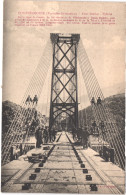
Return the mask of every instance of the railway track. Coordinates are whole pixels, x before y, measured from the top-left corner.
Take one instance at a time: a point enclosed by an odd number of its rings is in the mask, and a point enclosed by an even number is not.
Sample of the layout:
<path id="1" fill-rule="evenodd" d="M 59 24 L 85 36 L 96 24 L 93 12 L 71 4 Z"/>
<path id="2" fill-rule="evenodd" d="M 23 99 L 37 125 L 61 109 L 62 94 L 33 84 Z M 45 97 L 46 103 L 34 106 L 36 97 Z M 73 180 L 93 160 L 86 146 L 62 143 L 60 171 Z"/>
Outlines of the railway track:
<path id="1" fill-rule="evenodd" d="M 36 163 L 31 163 L 29 167 L 22 174 L 17 176 L 15 174 L 2 188 L 2 192 L 32 192 L 37 193 L 35 192 L 48 193 L 69 193 L 88 194 L 86 193 L 92 194 L 96 193 L 101 194 L 104 192 L 104 194 L 121 194 L 122 192 L 106 175 L 102 173 L 98 167 L 94 165 L 92 159 L 90 159 L 88 155 L 86 156 L 83 152 L 82 147 L 76 147 L 71 141 L 71 135 L 67 133 L 63 132 L 63 133 L 59 135 L 56 142 L 50 145 L 50 149 L 46 151 L 46 155 L 43 159 Z"/>
<path id="2" fill-rule="evenodd" d="M 91 168 L 95 173 L 103 182 L 102 186 L 104 184 L 105 186 L 104 187 L 106 186 L 111 192 L 111 194 L 120 194 L 124 192 L 122 189 L 118 189 L 118 187 L 115 182 L 114 182 L 104 174 L 103 173 L 94 163 L 91 158 L 86 155 L 85 156 L 83 152 L 82 152 L 83 150 L 77 147 L 76 146 L 76 151 L 79 151 L 77 152 L 79 157 L 79 155 L 83 158 L 85 158 L 86 162 L 87 164 L 88 162 L 88 166 L 89 164 Z M 67 137 L 71 144 L 72 144 L 71 140 L 67 134 L 66 135 Z M 101 185 L 97 184 L 97 181 L 95 181 L 95 184 L 101 188 Z M 75 146 L 74 149 L 75 151 Z"/>

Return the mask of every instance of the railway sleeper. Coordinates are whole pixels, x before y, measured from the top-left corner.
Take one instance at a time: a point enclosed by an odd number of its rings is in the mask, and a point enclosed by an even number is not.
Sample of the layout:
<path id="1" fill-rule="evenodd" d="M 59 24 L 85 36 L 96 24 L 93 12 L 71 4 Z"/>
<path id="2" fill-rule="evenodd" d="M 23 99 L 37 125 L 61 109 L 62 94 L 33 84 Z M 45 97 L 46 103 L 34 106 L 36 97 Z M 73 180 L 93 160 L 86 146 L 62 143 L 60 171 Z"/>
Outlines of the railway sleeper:
<path id="1" fill-rule="evenodd" d="M 29 190 L 30 186 L 31 188 L 31 183 L 26 183 L 22 186 L 22 190 Z"/>
<path id="2" fill-rule="evenodd" d="M 93 191 L 98 191 L 98 186 L 97 188 L 96 184 L 90 184 L 90 190 Z"/>

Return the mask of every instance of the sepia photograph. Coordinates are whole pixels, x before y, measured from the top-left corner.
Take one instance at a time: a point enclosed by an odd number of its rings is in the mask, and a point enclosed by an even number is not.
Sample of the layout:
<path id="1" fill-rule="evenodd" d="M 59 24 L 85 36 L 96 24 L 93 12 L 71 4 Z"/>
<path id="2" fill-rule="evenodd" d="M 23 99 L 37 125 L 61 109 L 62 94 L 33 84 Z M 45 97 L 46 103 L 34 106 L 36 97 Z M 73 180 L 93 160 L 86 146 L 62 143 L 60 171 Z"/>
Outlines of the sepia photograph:
<path id="1" fill-rule="evenodd" d="M 75 1 L 71 2 L 61 1 L 21 0 L 4 0 L 3 9 L 3 62 L 2 107 L 1 176 L 1 192 L 8 193 L 56 193 L 60 194 L 64 193 L 71 194 L 125 194 L 125 46 L 125 34 L 126 6 L 125 2 L 87 2 Z"/>

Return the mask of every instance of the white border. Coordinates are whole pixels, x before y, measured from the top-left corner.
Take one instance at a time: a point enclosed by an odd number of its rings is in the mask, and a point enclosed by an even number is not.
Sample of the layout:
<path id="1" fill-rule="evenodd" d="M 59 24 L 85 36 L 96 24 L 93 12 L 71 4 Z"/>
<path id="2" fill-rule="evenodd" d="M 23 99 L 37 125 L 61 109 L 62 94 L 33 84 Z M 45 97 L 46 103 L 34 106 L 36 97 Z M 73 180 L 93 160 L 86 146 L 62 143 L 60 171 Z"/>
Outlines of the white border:
<path id="1" fill-rule="evenodd" d="M 0 74 L 0 145 L 1 147 L 2 131 L 2 77 L 3 67 L 2 69 L 3 63 L 3 4 L 5 0 L 0 0 L 0 71 L 1 69 Z M 117 3 L 119 2 L 126 3 L 126 1 L 124 0 L 119 0 L 121 1 L 115 0 L 96 0 L 98 1 L 94 0 L 78 0 L 82 2 L 82 1 L 87 2 L 113 2 Z M 0 150 L 0 182 L 1 180 L 1 148 Z M 66 1 L 79 1 L 77 0 L 63 0 Z M 1 183 L 0 185 L 0 195 L 1 193 Z M 21 0 L 24 1 L 30 1 L 28 0 Z M 48 0 L 51 1 L 56 1 L 54 0 Z M 64 1 L 62 0 L 56 0 L 59 1 Z M 35 1 L 37 0 L 33 0 L 31 1 Z M 3 194 L 7 194 L 9 193 L 5 193 Z M 44 0 L 39 0 L 42 1 Z M 20 194 L 22 193 L 17 193 Z M 11 194 L 13 194 L 12 192 Z"/>
<path id="2" fill-rule="evenodd" d="M 0 145 L 1 147 L 1 143 L 2 135 L 1 137 L 2 133 L 2 102 L 1 104 L 2 100 L 2 71 L 3 71 L 2 67 L 3 55 L 3 1 L 0 1 L 0 71 L 1 69 L 0 74 Z M 1 180 L 1 148 L 0 150 L 0 182 Z M 0 185 L 0 192 L 1 190 L 1 183 Z"/>

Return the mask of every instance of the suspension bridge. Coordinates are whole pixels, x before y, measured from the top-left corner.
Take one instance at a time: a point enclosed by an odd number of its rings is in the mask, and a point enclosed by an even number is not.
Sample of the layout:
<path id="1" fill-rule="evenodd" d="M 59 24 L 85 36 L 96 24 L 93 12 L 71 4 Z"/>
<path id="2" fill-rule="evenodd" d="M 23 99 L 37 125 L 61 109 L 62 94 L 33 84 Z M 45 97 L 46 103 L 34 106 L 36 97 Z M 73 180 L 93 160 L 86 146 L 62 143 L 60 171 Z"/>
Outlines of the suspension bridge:
<path id="1" fill-rule="evenodd" d="M 20 105 L 20 108 L 15 115 L 13 120 L 8 130 L 2 139 L 2 192 L 22 192 L 74 193 L 96 193 L 117 194 L 124 193 L 125 145 L 116 122 L 105 101 L 105 99 L 81 39 L 80 34 L 56 34 L 52 33 L 45 47 L 44 52 L 34 73 Z M 44 116 L 38 111 L 39 102 L 45 81 L 49 72 L 51 79 L 49 84 L 51 93 L 46 95 L 47 103 L 47 107 Z M 92 109 L 93 118 L 90 122 L 82 116 L 81 107 L 86 101 L 81 94 L 83 90 L 86 93 Z M 52 66 L 49 65 L 52 61 Z M 85 115 L 86 117 L 86 108 Z"/>

